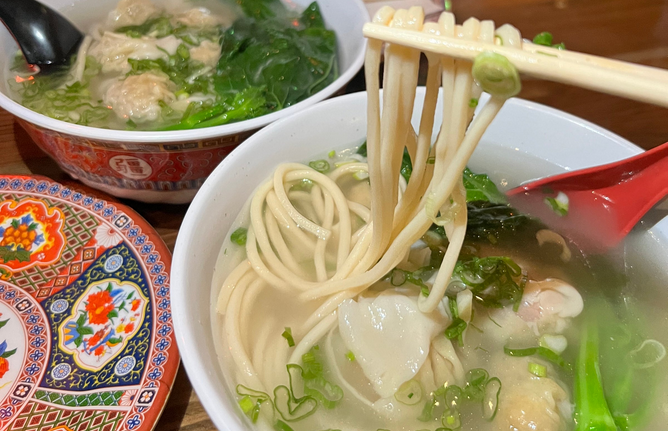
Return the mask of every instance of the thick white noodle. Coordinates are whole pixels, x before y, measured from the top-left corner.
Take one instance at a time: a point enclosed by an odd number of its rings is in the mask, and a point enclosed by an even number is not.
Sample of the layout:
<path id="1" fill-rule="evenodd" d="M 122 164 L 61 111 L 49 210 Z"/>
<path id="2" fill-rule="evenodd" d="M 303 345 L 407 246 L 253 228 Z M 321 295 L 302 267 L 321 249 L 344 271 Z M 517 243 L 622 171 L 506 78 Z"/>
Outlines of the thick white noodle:
<path id="1" fill-rule="evenodd" d="M 240 382 L 262 391 L 286 382 L 286 363 L 301 363 L 301 357 L 324 338 L 325 353 L 346 391 L 368 407 L 374 405 L 344 379 L 334 357 L 331 337 L 338 324 L 337 309 L 344 300 L 354 298 L 385 276 L 408 256 L 411 247 L 427 230 L 439 214 L 449 241 L 441 266 L 429 294 L 418 298 L 419 309 L 425 313 L 433 312 L 442 302 L 465 237 L 467 223 L 466 196 L 462 181 L 462 172 L 485 131 L 506 101 L 493 96 L 473 118 L 474 105 L 481 94 L 471 75 L 471 62 L 427 52 L 427 84 L 418 133 L 411 125 L 421 50 L 401 45 L 389 45 L 370 39 L 366 55 L 365 72 L 367 87 L 367 159 L 344 164 L 327 173 L 321 173 L 304 164 L 290 163 L 280 165 L 269 180 L 258 187 L 251 201 L 245 260 L 234 269 L 225 281 L 217 300 L 217 311 L 224 315 L 224 335 Z M 423 23 L 424 17 L 420 7 L 402 11 L 383 6 L 373 19 L 374 23 L 395 28 L 417 30 L 425 33 L 490 43 L 500 34 L 513 46 L 521 46 L 520 34 L 513 27 L 503 27 L 495 33 L 493 22 L 470 19 L 458 27 L 451 13 L 443 13 L 437 23 Z M 281 322 L 258 314 L 257 298 L 268 289 L 273 289 L 313 311 L 304 321 L 293 324 L 292 333 L 297 344 L 291 349 L 280 335 Z M 430 385 L 436 374 L 463 384 L 464 372 L 453 345 L 446 337 L 440 336 L 434 339 L 424 378 Z M 353 178 L 365 178 L 369 174 L 369 203 L 359 203 L 341 186 Z M 434 137 L 434 126 L 439 87 L 443 96 L 443 112 L 438 136 Z M 410 156 L 413 170 L 408 183 L 399 172 L 405 149 Z M 384 93 L 381 110 L 379 72 L 384 47 Z M 462 294 L 462 316 L 469 316 L 465 298 Z"/>

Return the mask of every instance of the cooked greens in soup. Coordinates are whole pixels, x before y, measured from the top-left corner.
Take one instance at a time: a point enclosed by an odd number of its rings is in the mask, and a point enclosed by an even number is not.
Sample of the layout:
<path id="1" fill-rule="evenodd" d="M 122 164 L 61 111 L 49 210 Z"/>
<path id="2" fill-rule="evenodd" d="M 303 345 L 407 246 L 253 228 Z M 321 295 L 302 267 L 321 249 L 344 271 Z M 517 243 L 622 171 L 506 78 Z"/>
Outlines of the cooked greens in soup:
<path id="1" fill-rule="evenodd" d="M 480 138 L 507 98 L 520 91 L 516 69 L 503 57 L 482 55 L 472 64 L 428 55 L 429 71 L 420 126 L 416 132 L 411 124 L 419 51 L 393 45 L 385 48 L 385 87 L 381 109 L 378 77 L 381 42 L 370 40 L 366 66 L 368 94 L 367 141 L 359 147 L 335 151 L 310 162 L 282 164 L 257 188 L 223 245 L 212 283 L 216 298 L 214 324 L 222 366 L 240 410 L 259 429 L 307 431 L 328 430 L 455 431 L 584 431 L 651 430 L 666 422 L 666 412 L 657 410 L 657 392 L 664 390 L 659 367 L 666 353 L 663 344 L 655 339 L 620 265 L 611 257 L 584 255 L 576 246 L 537 220 L 514 210 L 488 177 L 465 168 Z M 456 31 L 452 14 L 443 14 L 438 24 L 422 24 L 422 11 L 382 9 L 375 18 L 376 22 L 445 33 Z M 496 30 L 491 22 L 465 21 L 460 36 L 494 41 L 495 34 L 515 44 L 521 42 L 519 31 L 507 25 Z M 440 133 L 432 132 L 440 86 L 444 105 Z M 483 88 L 492 96 L 474 117 L 471 100 L 478 100 Z"/>
<path id="2" fill-rule="evenodd" d="M 315 1 L 300 13 L 286 8 L 280 0 L 241 0 L 235 3 L 218 1 L 198 2 L 183 1 L 167 3 L 168 7 L 146 0 L 121 0 L 105 21 L 94 26 L 82 43 L 73 65 L 55 74 L 41 75 L 27 68 L 21 55 L 10 72 L 10 87 L 16 100 L 36 112 L 61 120 L 88 126 L 133 130 L 177 130 L 214 126 L 253 118 L 285 108 L 309 97 L 333 82 L 338 72 L 335 34 L 327 29 Z"/>

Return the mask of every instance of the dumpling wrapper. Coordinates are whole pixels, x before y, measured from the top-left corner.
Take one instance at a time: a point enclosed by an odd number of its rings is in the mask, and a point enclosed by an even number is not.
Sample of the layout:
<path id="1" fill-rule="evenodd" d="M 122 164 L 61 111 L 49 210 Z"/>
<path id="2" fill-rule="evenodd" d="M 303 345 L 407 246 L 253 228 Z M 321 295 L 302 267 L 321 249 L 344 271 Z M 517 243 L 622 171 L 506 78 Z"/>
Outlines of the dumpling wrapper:
<path id="1" fill-rule="evenodd" d="M 416 301 L 404 295 L 390 292 L 382 294 L 375 298 L 361 298 L 357 301 L 350 299 L 343 302 L 338 309 L 340 334 L 347 348 L 352 351 L 357 361 L 376 392 L 382 399 L 393 396 L 401 384 L 413 378 L 422 366 L 428 355 L 432 338 L 445 327 L 447 317 L 444 310 L 438 310 L 430 315 L 426 315 L 419 311 Z"/>

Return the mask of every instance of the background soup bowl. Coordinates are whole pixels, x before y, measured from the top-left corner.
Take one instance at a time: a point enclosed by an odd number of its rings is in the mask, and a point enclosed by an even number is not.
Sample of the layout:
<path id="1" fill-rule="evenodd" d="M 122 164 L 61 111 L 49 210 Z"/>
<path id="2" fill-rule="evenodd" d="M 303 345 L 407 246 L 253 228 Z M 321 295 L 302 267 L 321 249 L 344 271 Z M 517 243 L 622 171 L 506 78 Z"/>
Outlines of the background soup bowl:
<path id="1" fill-rule="evenodd" d="M 323 90 L 303 101 L 285 109 L 260 117 L 226 125 L 194 130 L 162 132 L 147 132 L 112 130 L 75 125 L 50 118 L 27 109 L 9 97 L 5 72 L 0 80 L 0 106 L 14 115 L 36 143 L 69 174 L 88 185 L 116 196 L 150 202 L 182 203 L 189 202 L 214 168 L 237 146 L 257 130 L 278 119 L 289 116 L 339 92 L 362 67 L 366 43 L 362 35 L 362 26 L 369 18 L 362 0 L 318 0 L 326 25 L 337 33 L 340 77 Z M 39 0 L 55 9 L 60 11 L 83 31 L 87 31 L 91 24 L 102 21 L 119 0 Z M 5 65 L 10 64 L 17 49 L 16 43 L 4 26 L 0 26 L 0 57 Z M 291 0 L 290 3 L 302 8 L 310 4 L 312 0 Z M 158 5 L 168 0 L 152 0 Z"/>
<path id="2" fill-rule="evenodd" d="M 251 137 L 224 160 L 207 180 L 193 201 L 181 227 L 175 250 L 171 275 L 173 317 L 180 353 L 193 386 L 215 425 L 220 429 L 238 431 L 247 428 L 246 422 L 231 395 L 220 367 L 216 347 L 220 326 L 218 317 L 211 317 L 220 285 L 212 288 L 212 277 L 221 246 L 233 222 L 256 187 L 268 177 L 279 163 L 310 160 L 321 157 L 333 149 L 341 149 L 360 144 L 366 137 L 366 93 L 355 93 L 323 102 L 306 111 L 272 124 Z M 624 139 L 588 122 L 548 107 L 517 99 L 510 99 L 485 134 L 470 163 L 471 169 L 486 172 L 505 190 L 525 181 L 548 175 L 610 162 L 634 155 L 642 151 Z M 636 249 L 643 251 L 626 257 L 644 274 L 656 274 L 668 264 L 668 223 L 664 220 L 635 238 Z M 419 88 L 417 96 L 413 125 L 417 127 L 425 90 Z M 272 158 L 255 157 L 273 150 Z M 440 118 L 440 102 L 436 118 Z M 276 141 L 285 144 L 276 148 Z"/>

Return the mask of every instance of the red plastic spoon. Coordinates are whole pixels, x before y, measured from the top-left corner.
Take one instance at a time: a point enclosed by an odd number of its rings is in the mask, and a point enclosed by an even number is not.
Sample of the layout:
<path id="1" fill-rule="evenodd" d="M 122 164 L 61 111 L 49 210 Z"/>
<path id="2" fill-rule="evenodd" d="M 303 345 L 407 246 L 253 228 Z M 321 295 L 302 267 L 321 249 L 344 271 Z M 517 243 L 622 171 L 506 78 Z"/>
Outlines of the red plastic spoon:
<path id="1" fill-rule="evenodd" d="M 630 158 L 617 162 L 549 177 L 526 184 L 511 190 L 507 193 L 511 204 L 520 211 L 537 217 L 544 221 L 550 228 L 571 239 L 584 250 L 591 252 L 603 251 L 618 245 L 644 215 L 648 211 L 668 194 L 668 142 L 660 146 Z M 564 215 L 559 215 L 545 199 L 558 197 L 559 191 L 566 195 L 568 202 L 568 212 Z"/>

